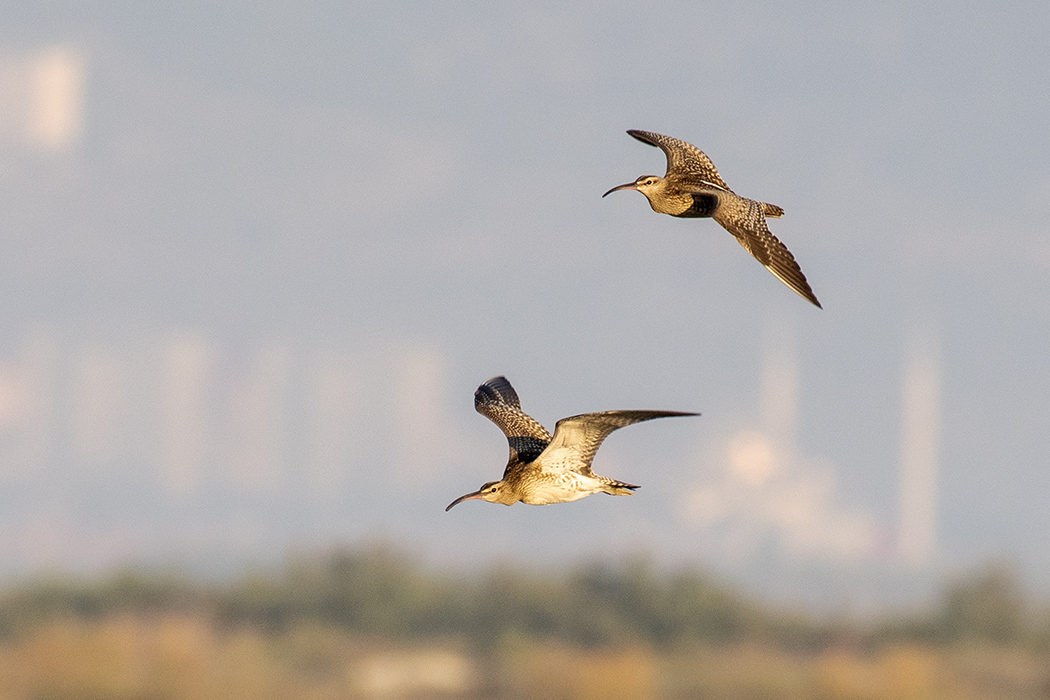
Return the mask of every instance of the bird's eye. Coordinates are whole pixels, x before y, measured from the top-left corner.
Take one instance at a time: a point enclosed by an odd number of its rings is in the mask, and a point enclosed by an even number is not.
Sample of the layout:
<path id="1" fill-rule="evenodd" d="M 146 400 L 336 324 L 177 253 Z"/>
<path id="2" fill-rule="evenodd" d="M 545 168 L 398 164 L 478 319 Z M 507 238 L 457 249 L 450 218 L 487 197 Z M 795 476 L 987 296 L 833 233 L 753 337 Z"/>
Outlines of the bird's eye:
<path id="1" fill-rule="evenodd" d="M 498 490 L 497 489 L 496 487 L 492 487 L 490 490 L 490 493 L 494 493 Z"/>

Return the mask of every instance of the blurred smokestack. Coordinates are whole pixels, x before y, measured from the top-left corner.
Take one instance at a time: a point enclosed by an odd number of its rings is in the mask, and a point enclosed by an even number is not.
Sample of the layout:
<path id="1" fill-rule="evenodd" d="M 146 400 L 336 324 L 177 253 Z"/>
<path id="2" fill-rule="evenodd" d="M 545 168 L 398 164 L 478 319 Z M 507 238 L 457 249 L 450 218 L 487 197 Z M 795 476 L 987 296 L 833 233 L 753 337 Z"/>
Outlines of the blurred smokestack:
<path id="1" fill-rule="evenodd" d="M 57 45 L 26 53 L 0 53 L 0 146 L 11 145 L 27 146 L 33 150 L 52 153 L 68 152 L 79 142 L 83 129 L 83 110 L 85 87 L 85 60 L 80 52 L 69 46 Z"/>
<path id="2" fill-rule="evenodd" d="M 905 564 L 917 567 L 929 564 L 936 553 L 936 512 L 938 457 L 940 422 L 940 361 L 936 333 L 928 327 L 914 327 L 907 333 L 902 405 L 902 447 L 900 473 L 900 501 L 898 531 L 899 554 Z"/>
<path id="3" fill-rule="evenodd" d="M 32 81 L 28 135 L 31 140 L 50 151 L 65 150 L 79 140 L 82 127 L 82 113 L 84 77 L 84 61 L 78 52 L 69 47 L 57 46 L 42 52 L 31 64 Z"/>
<path id="4" fill-rule="evenodd" d="M 776 446 L 788 457 L 793 456 L 798 412 L 798 361 L 795 328 L 783 318 L 772 317 L 767 320 L 764 335 L 764 355 L 761 390 L 761 421 L 762 429 Z"/>

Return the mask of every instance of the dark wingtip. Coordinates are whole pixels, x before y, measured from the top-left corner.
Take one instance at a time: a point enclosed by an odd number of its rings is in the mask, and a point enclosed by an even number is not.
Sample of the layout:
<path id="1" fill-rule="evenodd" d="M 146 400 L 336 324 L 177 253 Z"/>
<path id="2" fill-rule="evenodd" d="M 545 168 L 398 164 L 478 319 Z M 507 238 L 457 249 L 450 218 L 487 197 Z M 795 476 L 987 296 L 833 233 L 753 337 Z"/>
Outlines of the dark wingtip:
<path id="1" fill-rule="evenodd" d="M 638 140 L 652 146 L 657 147 L 658 145 L 650 139 L 648 135 L 653 132 L 648 132 L 643 130 L 629 129 L 626 133 Z"/>
<path id="2" fill-rule="evenodd" d="M 505 403 L 513 406 L 520 407 L 520 401 L 514 389 L 505 376 L 499 375 L 488 380 L 479 386 L 476 390 L 474 396 L 476 409 L 480 403 L 488 402 Z"/>

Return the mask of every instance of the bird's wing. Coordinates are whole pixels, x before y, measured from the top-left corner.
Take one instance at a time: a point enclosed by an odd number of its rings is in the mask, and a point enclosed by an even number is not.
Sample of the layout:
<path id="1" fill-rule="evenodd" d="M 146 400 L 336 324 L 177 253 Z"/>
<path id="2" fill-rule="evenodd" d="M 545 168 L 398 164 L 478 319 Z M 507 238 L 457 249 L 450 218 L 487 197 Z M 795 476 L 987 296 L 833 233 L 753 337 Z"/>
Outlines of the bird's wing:
<path id="1" fill-rule="evenodd" d="M 740 197 L 725 197 L 712 217 L 720 224 L 729 231 L 746 250 L 785 284 L 798 294 L 821 309 L 821 304 L 817 299 L 794 257 L 784 244 L 769 231 L 763 211 L 763 203 Z"/>
<path id="2" fill-rule="evenodd" d="M 667 411 L 639 410 L 621 410 L 582 414 L 558 420 L 553 438 L 542 455 L 543 468 L 553 471 L 575 471 L 592 476 L 591 463 L 598 449 L 606 437 L 615 430 L 635 423 L 663 417 L 699 415 L 694 413 Z"/>
<path id="3" fill-rule="evenodd" d="M 521 408 L 520 400 L 516 392 L 505 376 L 498 376 L 490 379 L 481 385 L 475 393 L 475 406 L 478 407 L 479 403 L 504 403 L 514 408 Z"/>
<path id="4" fill-rule="evenodd" d="M 636 130 L 628 130 L 628 134 L 645 143 L 661 148 L 667 157 L 667 168 L 666 177 L 691 182 L 704 183 L 731 191 L 727 184 L 723 181 L 710 158 L 698 148 L 688 143 L 674 138 L 651 132 Z"/>
<path id="5" fill-rule="evenodd" d="M 520 401 L 514 389 L 505 377 L 499 376 L 491 379 L 479 386 L 475 393 L 475 409 L 496 424 L 507 437 L 510 451 L 509 465 L 518 462 L 526 463 L 534 461 L 543 451 L 552 439 L 551 433 L 537 421 L 521 410 Z"/>

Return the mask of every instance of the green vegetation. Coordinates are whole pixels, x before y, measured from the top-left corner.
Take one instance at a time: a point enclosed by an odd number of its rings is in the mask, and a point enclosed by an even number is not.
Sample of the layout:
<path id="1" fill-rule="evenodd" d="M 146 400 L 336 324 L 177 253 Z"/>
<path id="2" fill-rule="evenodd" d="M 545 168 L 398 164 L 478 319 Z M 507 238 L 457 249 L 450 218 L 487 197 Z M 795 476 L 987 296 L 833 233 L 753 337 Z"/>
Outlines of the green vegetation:
<path id="1" fill-rule="evenodd" d="M 275 571 L 250 573 L 222 583 L 200 581 L 168 572 L 120 571 L 92 581 L 52 577 L 21 583 L 0 594 L 0 634 L 9 636 L 58 616 L 91 619 L 129 613 L 153 614 L 191 612 L 209 615 L 220 624 L 280 631 L 304 623 L 330 626 L 353 634 L 393 640 L 463 639 L 484 650 L 505 639 L 553 642 L 583 647 L 599 647 L 629 643 L 663 648 L 685 644 L 767 643 L 794 650 L 817 650 L 844 636 L 876 645 L 906 642 L 938 645 L 968 642 L 1050 650 L 1050 604 L 1040 610 L 1026 595 L 1012 569 L 995 565 L 949 581 L 934 609 L 887 617 L 861 630 L 844 622 L 809 616 L 764 605 L 734 590 L 732 586 L 692 568 L 666 573 L 639 559 L 620 566 L 595 563 L 545 573 L 504 564 L 478 573 L 454 575 L 425 568 L 408 555 L 390 547 L 379 546 L 294 559 Z"/>
<path id="2" fill-rule="evenodd" d="M 433 570 L 392 548 L 376 547 L 298 558 L 273 571 L 249 573 L 226 582 L 210 582 L 164 572 L 122 571 L 89 581 L 51 577 L 13 585 L 0 595 L 0 697 L 60 700 L 177 700 L 183 698 L 542 698 L 675 698 L 879 700 L 886 698 L 1044 698 L 1050 696 L 1050 616 L 1030 599 L 1009 567 L 993 566 L 947 581 L 938 603 L 929 610 L 891 616 L 863 625 L 810 616 L 759 603 L 699 570 L 662 571 L 639 559 L 616 567 L 598 563 L 545 572 L 510 566 L 457 574 Z"/>

